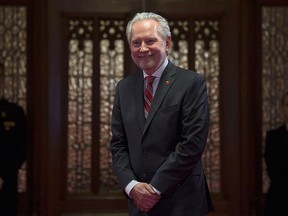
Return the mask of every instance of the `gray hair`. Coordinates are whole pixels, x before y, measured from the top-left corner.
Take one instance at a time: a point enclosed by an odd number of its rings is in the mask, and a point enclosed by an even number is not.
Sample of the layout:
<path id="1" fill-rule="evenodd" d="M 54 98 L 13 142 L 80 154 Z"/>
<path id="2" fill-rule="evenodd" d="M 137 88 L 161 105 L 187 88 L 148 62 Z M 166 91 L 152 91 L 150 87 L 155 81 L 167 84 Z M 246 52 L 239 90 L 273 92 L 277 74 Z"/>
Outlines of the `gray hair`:
<path id="1" fill-rule="evenodd" d="M 150 12 L 140 12 L 142 13 L 137 13 L 128 23 L 126 29 L 126 33 L 127 39 L 130 44 L 131 40 L 131 37 L 132 25 L 136 22 L 141 20 L 152 19 L 159 23 L 161 30 L 159 33 L 160 33 L 164 40 L 165 39 L 172 36 L 171 35 L 171 34 L 169 25 L 166 19 L 163 17 L 157 14 Z"/>

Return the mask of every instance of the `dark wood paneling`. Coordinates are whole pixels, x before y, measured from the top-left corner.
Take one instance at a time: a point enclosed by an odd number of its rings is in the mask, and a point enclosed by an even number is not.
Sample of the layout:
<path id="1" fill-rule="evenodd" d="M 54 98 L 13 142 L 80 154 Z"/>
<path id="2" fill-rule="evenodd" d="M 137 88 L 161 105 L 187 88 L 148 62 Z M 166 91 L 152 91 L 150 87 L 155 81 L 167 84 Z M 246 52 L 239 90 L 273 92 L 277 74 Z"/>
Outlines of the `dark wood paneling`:
<path id="1" fill-rule="evenodd" d="M 165 14 L 175 16 L 185 13 L 198 15 L 221 14 L 221 45 L 221 70 L 220 81 L 221 147 L 222 193 L 213 195 L 216 211 L 213 215 L 246 216 L 253 214 L 255 206 L 254 201 L 257 194 L 255 179 L 259 178 L 259 173 L 255 172 L 256 151 L 255 146 L 255 127 L 258 123 L 253 117 L 257 110 L 255 99 L 258 93 L 254 89 L 254 82 L 258 77 L 259 72 L 254 73 L 256 64 L 253 60 L 256 47 L 252 45 L 255 41 L 255 6 L 254 1 L 244 0 L 208 0 L 190 1 L 155 1 L 145 4 L 146 10 L 156 11 Z M 63 68 L 60 55 L 63 44 L 61 32 L 61 14 L 70 13 L 84 14 L 89 13 L 123 13 L 132 14 L 136 11 L 141 10 L 142 5 L 132 0 L 128 1 L 105 1 L 89 0 L 85 1 L 81 0 L 48 0 L 33 0 L 33 32 L 32 41 L 33 45 L 31 62 L 32 66 L 30 90 L 31 94 L 31 118 L 33 129 L 33 188 L 32 188 L 34 212 L 45 216 L 56 216 L 67 213 L 79 212 L 123 211 L 127 208 L 125 198 L 113 197 L 103 197 L 99 196 L 92 199 L 67 199 L 61 196 L 63 174 L 59 170 L 62 158 L 61 140 L 66 139 L 65 134 L 59 133 L 61 130 L 64 99 L 63 90 L 65 83 L 63 76 Z"/>

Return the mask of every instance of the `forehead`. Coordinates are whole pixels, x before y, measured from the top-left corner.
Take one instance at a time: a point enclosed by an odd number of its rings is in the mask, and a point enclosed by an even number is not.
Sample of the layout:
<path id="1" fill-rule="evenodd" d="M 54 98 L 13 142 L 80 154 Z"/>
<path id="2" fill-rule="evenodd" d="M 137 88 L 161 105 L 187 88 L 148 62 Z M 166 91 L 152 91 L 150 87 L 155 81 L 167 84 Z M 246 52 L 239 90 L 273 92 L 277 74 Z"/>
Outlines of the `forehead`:
<path id="1" fill-rule="evenodd" d="M 143 20 L 140 20 L 135 22 L 132 26 L 132 38 L 138 37 L 153 36 L 159 36 L 160 28 L 159 23 L 156 21 L 152 19 L 147 19 Z"/>

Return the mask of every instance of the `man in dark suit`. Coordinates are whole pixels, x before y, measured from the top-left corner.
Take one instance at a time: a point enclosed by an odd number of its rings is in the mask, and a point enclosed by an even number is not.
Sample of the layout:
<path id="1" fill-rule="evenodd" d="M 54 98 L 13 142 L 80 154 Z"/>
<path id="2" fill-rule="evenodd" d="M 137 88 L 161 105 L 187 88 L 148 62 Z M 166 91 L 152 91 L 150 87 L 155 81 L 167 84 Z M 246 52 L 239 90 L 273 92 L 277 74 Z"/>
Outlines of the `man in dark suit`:
<path id="1" fill-rule="evenodd" d="M 265 151 L 264 156 L 267 167 L 267 172 L 270 179 L 271 180 L 269 189 L 267 193 L 264 210 L 264 216 L 269 216 L 282 215 L 288 212 L 288 167 L 287 169 L 288 161 L 288 99 L 288 90 L 284 95 L 281 102 L 284 124 L 278 128 L 273 130 L 268 131 L 266 135 L 266 140 Z"/>
<path id="2" fill-rule="evenodd" d="M 23 108 L 19 106 L 15 103 L 10 102 L 2 97 L 1 99 L 0 100 L 0 215 L 7 216 L 17 216 L 17 198 L 18 190 L 17 192 L 18 184 L 18 171 L 23 163 L 25 159 L 26 155 L 26 146 L 27 142 L 26 135 L 27 137 L 26 130 L 26 117 Z M 1 97 L 4 93 L 4 75 L 3 66 L 4 65 L 0 64 L 0 89 Z"/>
<path id="3" fill-rule="evenodd" d="M 206 143 L 209 127 L 209 109 L 207 91 L 203 76 L 195 72 L 177 67 L 168 61 L 167 57 L 171 42 L 171 32 L 166 20 L 155 13 L 137 13 L 132 20 L 128 23 L 126 31 L 133 61 L 143 71 L 134 73 L 122 80 L 117 85 L 111 125 L 112 135 L 110 146 L 114 168 L 120 184 L 128 198 L 129 214 L 133 216 L 155 215 L 160 216 L 203 216 L 213 209 L 209 191 L 202 166 L 201 159 Z"/>

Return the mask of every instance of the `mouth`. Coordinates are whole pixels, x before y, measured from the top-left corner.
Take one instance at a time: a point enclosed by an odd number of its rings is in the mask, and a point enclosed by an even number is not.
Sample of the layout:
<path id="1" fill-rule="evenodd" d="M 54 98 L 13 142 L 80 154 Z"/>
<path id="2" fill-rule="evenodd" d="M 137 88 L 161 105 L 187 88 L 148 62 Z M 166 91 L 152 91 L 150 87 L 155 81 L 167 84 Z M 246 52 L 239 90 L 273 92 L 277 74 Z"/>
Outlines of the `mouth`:
<path id="1" fill-rule="evenodd" d="M 153 56 L 152 54 L 147 54 L 141 55 L 142 54 L 138 55 L 138 58 L 149 58 Z"/>

